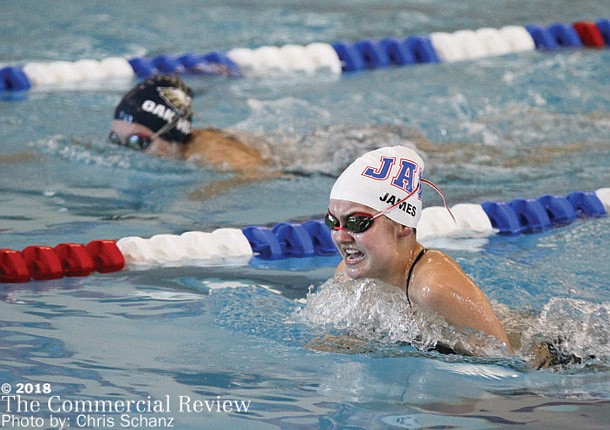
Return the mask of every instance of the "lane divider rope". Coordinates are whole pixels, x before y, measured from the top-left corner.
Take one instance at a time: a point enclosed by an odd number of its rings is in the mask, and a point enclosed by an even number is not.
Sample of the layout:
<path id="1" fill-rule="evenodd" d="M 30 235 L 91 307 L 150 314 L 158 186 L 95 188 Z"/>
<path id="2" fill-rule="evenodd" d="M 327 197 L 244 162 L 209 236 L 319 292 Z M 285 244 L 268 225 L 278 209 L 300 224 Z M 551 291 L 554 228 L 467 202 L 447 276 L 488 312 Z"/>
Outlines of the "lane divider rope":
<path id="1" fill-rule="evenodd" d="M 118 272 L 124 269 L 143 270 L 158 267 L 211 266 L 256 264 L 256 260 L 273 260 L 322 256 L 336 256 L 338 252 L 332 240 L 330 231 L 321 220 L 310 220 L 303 223 L 279 223 L 272 227 L 256 226 L 217 229 L 211 232 L 189 231 L 179 235 L 161 234 L 146 238 L 131 236 L 116 240 L 95 240 L 85 245 L 76 243 L 63 243 L 56 246 L 29 246 L 22 250 L 0 249 L 0 283 L 20 283 L 32 280 L 48 280 L 69 277 L 87 276 L 95 272 L 102 273 Z M 610 188 L 602 188 L 595 191 L 576 191 L 564 196 L 546 194 L 536 198 L 519 198 L 508 201 L 486 201 L 480 204 L 457 204 L 451 208 L 457 222 L 453 221 L 444 206 L 425 207 L 417 229 L 418 240 L 440 237 L 478 237 L 496 234 L 509 235 L 529 234 L 569 224 L 579 218 L 597 218 L 606 216 L 610 210 Z"/>
<path id="2" fill-rule="evenodd" d="M 113 57 L 100 60 L 86 59 L 75 61 L 31 62 L 22 66 L 7 66 L 0 69 L 0 92 L 24 91 L 39 87 L 76 84 L 82 82 L 103 82 L 115 79 L 127 79 L 142 78 L 159 73 L 240 76 L 264 76 L 294 73 L 312 74 L 324 70 L 336 74 L 390 67 L 461 61 L 535 50 L 552 51 L 564 48 L 607 48 L 610 44 L 610 19 L 600 19 L 596 21 L 582 21 L 571 23 L 555 23 L 548 25 L 505 26 L 499 29 L 485 28 L 474 30 L 459 30 L 452 33 L 444 32 L 435 32 L 429 35 L 414 35 L 403 38 L 385 38 L 378 40 L 362 40 L 354 42 L 312 43 L 304 46 L 289 44 L 280 47 L 265 46 L 254 49 L 242 48 L 200 54 L 188 53 L 180 55 L 159 55 L 152 58 L 142 57 L 127 58 Z"/>

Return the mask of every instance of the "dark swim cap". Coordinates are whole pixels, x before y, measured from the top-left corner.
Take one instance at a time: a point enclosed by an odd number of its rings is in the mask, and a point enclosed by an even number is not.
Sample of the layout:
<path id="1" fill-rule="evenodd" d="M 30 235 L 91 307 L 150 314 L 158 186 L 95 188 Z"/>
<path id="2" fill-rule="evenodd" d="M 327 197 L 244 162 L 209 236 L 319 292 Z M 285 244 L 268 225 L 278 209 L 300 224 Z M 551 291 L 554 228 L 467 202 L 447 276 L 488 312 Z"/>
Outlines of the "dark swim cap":
<path id="1" fill-rule="evenodd" d="M 114 113 L 114 119 L 127 122 L 139 123 L 156 132 L 167 124 L 179 117 L 178 121 L 174 127 L 160 136 L 167 141 L 185 143 L 191 135 L 192 129 L 192 103 L 193 91 L 178 76 L 156 75 L 148 78 L 130 90 L 123 98 L 117 106 Z"/>

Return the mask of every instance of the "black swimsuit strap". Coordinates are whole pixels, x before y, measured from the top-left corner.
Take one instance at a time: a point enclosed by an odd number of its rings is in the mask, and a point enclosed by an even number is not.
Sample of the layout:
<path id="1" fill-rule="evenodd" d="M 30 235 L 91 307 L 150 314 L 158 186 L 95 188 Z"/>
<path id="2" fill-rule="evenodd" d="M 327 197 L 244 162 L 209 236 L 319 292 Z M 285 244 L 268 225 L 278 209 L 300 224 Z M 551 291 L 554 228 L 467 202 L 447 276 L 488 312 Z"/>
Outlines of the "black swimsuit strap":
<path id="1" fill-rule="evenodd" d="M 423 256 L 426 253 L 427 249 L 423 248 L 418 254 L 411 265 L 411 266 L 408 273 L 406 281 L 406 295 L 409 305 L 411 305 L 408 294 L 410 281 L 413 270 L 415 266 Z"/>

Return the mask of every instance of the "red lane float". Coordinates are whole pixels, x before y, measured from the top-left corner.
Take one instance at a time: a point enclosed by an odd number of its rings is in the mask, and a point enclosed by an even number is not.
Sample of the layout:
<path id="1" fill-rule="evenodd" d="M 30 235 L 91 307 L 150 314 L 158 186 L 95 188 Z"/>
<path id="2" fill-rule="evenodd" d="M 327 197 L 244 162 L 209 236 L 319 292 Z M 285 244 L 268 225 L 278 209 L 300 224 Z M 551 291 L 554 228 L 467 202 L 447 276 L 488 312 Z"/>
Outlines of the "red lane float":
<path id="1" fill-rule="evenodd" d="M 54 250 L 60 261 L 63 271 L 63 275 L 68 277 L 77 276 L 87 276 L 94 271 L 95 267 L 94 266 L 93 260 L 89 254 L 85 245 L 74 243 L 64 243 L 56 246 Z"/>
<path id="2" fill-rule="evenodd" d="M 92 257 L 96 271 L 102 273 L 109 273 L 119 271 L 123 269 L 125 265 L 125 259 L 122 253 L 116 244 L 116 242 L 112 240 L 94 240 L 87 244 L 86 248 L 90 256 Z"/>
<path id="3" fill-rule="evenodd" d="M 586 21 L 581 21 L 573 24 L 573 26 L 581 40 L 583 44 L 588 47 L 603 48 L 605 45 L 604 39 L 598 27 L 595 23 Z"/>
<path id="4" fill-rule="evenodd" d="M 21 252 L 9 249 L 0 249 L 0 282 L 9 283 L 16 283 L 27 282 L 30 278 L 30 273 L 28 268 L 26 265 Z"/>
<path id="5" fill-rule="evenodd" d="M 45 280 L 58 279 L 63 277 L 63 269 L 60 261 L 53 248 L 46 246 L 29 246 L 22 251 L 22 254 L 27 267 L 33 279 L 38 280 Z"/>
<path id="6" fill-rule="evenodd" d="M 17 283 L 26 282 L 31 279 L 38 280 L 49 280 L 67 277 L 87 276 L 96 271 L 102 273 L 121 271 L 125 265 L 125 260 L 115 241 L 109 240 L 95 240 L 86 245 L 74 243 L 62 243 L 53 248 L 48 246 L 29 246 L 21 251 L 6 249 L 0 249 L 0 283 Z"/>

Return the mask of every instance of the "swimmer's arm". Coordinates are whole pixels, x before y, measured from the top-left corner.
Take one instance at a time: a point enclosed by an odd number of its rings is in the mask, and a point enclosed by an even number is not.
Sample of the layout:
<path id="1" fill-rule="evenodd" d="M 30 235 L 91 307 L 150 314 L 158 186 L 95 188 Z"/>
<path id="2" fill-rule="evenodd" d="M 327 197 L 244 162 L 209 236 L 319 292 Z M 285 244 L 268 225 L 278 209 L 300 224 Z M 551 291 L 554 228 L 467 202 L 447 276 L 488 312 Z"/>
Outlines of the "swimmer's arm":
<path id="1" fill-rule="evenodd" d="M 485 294 L 463 271 L 455 261 L 445 254 L 435 253 L 432 262 L 423 267 L 414 277 L 409 293 L 409 297 L 413 303 L 431 309 L 443 317 L 449 324 L 462 328 L 469 328 L 481 331 L 494 337 L 508 348 L 509 353 L 513 353 L 512 347 L 501 323 L 495 314 Z"/>
<path id="2" fill-rule="evenodd" d="M 21 162 L 25 162 L 34 160 L 40 157 L 36 154 L 31 152 L 19 152 L 12 154 L 6 154 L 0 155 L 0 164 L 11 164 Z"/>
<path id="3" fill-rule="evenodd" d="M 281 173 L 274 170 L 267 164 L 261 153 L 255 148 L 245 143 L 233 134 L 217 129 L 207 128 L 194 130 L 193 135 L 185 151 L 185 159 L 221 171 L 234 172 L 234 177 L 212 183 L 191 193 L 190 198 L 197 200 L 207 199 L 236 187 L 281 177 Z"/>
<path id="4" fill-rule="evenodd" d="M 223 180 L 213 182 L 190 193 L 189 196 L 192 200 L 205 200 L 227 191 L 233 188 L 254 183 L 260 183 L 261 181 L 273 179 L 282 176 L 278 174 L 274 175 L 269 174 L 265 175 L 244 175 L 236 174 L 236 176 Z"/>
<path id="5" fill-rule="evenodd" d="M 238 136 L 218 129 L 208 128 L 194 130 L 184 154 L 186 160 L 194 161 L 218 170 L 230 171 L 244 175 L 245 179 L 252 171 L 263 171 L 268 166 L 260 151 L 250 144 L 246 144 Z"/>

